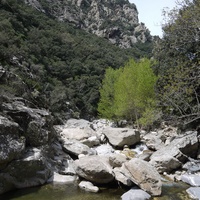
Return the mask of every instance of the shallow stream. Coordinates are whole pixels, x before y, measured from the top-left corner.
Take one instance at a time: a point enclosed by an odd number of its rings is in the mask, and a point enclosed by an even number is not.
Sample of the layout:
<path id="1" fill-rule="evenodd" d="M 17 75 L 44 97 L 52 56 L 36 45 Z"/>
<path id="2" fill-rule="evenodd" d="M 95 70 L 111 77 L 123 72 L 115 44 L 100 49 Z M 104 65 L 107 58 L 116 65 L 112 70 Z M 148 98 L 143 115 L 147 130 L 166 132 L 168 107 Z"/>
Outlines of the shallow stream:
<path id="1" fill-rule="evenodd" d="M 101 188 L 101 192 L 97 193 L 89 193 L 84 191 L 80 189 L 76 186 L 72 184 L 64 185 L 57 185 L 49 184 L 40 187 L 28 188 L 9 192 L 9 193 L 2 195 L 0 195 L 0 200 L 120 200 L 121 195 L 126 192 L 125 191 L 125 190 L 117 188 L 107 189 Z M 192 198 L 189 198 L 185 191 L 188 187 L 187 185 L 180 183 L 182 184 L 172 183 L 165 183 L 163 186 L 163 193 L 161 197 L 155 197 L 151 199 L 154 200 L 189 200 Z"/>

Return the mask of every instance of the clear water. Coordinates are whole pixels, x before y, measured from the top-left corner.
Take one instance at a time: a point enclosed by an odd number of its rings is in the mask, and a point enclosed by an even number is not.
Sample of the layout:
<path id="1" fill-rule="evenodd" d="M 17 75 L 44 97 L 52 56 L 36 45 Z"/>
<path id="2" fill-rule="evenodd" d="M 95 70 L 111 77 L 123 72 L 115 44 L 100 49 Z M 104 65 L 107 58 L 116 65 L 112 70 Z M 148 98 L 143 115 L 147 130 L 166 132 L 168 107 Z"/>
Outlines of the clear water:
<path id="1" fill-rule="evenodd" d="M 3 195 L 0 195 L 0 200 L 120 200 L 121 195 L 126 192 L 125 191 L 125 190 L 117 188 L 107 189 L 105 189 L 101 188 L 101 192 L 99 193 L 92 193 L 86 192 L 80 189 L 76 186 L 71 184 L 72 185 L 57 185 L 49 184 L 41 187 L 28 188 L 14 191 L 8 193 Z M 188 187 L 187 185 L 174 183 L 172 184 L 168 183 L 163 185 L 163 193 L 161 197 L 155 197 L 151 199 L 153 200 L 189 200 L 192 198 L 189 198 L 185 191 Z"/>
<path id="2" fill-rule="evenodd" d="M 28 188 L 14 191 L 1 195 L 0 196 L 0 200 L 109 200 L 119 200 L 121 195 L 125 192 L 121 189 L 116 188 L 114 189 L 102 189 L 100 193 L 92 193 L 86 192 L 78 188 L 77 186 L 73 185 L 57 185 L 49 184 L 41 187 Z"/>

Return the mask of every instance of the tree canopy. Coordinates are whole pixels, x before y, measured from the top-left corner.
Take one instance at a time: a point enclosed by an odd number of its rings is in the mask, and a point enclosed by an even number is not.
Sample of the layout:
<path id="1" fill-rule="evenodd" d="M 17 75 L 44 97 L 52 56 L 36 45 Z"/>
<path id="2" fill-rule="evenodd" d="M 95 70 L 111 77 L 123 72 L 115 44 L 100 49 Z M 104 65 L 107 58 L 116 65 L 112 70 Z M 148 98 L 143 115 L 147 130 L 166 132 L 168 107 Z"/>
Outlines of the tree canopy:
<path id="1" fill-rule="evenodd" d="M 109 69 L 106 72 L 102 87 L 100 91 L 101 98 L 98 106 L 98 110 L 101 116 L 113 119 L 125 119 L 130 120 L 133 122 L 137 122 L 137 124 L 148 125 L 153 122 L 153 115 L 154 109 L 156 105 L 154 87 L 157 79 L 153 72 L 152 68 L 153 62 L 148 59 L 142 59 L 137 62 L 132 59 L 126 63 L 124 67 L 117 70 Z M 148 120 L 146 113 L 148 112 L 149 116 Z M 150 115 L 151 111 L 151 117 Z"/>
<path id="2" fill-rule="evenodd" d="M 160 104 L 165 114 L 176 119 L 178 121 L 180 120 L 186 124 L 195 123 L 200 119 L 200 48 L 200 0 L 185 0 L 180 3 L 178 8 L 176 8 L 169 12 L 165 12 L 166 17 L 166 22 L 163 26 L 164 37 L 157 41 L 154 51 L 154 56 L 158 63 L 157 68 L 155 68 L 155 72 L 160 75 L 157 86 L 157 93 L 160 100 Z"/>

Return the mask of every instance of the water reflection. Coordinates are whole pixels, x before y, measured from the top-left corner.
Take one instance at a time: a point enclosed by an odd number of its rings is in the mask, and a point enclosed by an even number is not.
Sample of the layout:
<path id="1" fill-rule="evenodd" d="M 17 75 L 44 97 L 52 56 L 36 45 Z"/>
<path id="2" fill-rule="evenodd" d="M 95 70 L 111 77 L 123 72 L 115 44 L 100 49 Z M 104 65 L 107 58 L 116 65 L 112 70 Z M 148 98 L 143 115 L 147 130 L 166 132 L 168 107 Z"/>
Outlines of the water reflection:
<path id="1" fill-rule="evenodd" d="M 96 194 L 86 192 L 78 188 L 77 186 L 73 185 L 57 185 L 50 184 L 40 187 L 36 187 L 13 191 L 6 194 L 0 196 L 0 200 L 119 200 L 121 195 L 125 192 L 121 189 L 117 188 L 107 189 L 101 189 L 101 192 Z"/>
<path id="2" fill-rule="evenodd" d="M 49 184 L 41 187 L 37 187 L 24 189 L 13 191 L 3 195 L 0 195 L 0 200 L 120 200 L 121 195 L 125 192 L 125 190 L 118 188 L 105 189 L 101 188 L 101 192 L 99 193 L 89 193 L 84 191 L 80 189 L 75 185 L 69 184 L 71 185 L 57 185 Z M 192 200 L 188 196 L 185 191 L 188 187 L 186 184 L 168 183 L 164 183 L 163 188 L 163 192 L 161 197 L 155 197 L 151 199 L 153 200 Z"/>

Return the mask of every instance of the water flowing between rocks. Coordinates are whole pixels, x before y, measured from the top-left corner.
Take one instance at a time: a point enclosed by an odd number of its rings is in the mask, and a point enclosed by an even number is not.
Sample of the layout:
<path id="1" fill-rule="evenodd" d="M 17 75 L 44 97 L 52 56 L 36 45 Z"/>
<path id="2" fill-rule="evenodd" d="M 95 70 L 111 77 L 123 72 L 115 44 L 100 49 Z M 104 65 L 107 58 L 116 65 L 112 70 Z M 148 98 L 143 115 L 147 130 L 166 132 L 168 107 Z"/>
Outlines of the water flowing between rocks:
<path id="1" fill-rule="evenodd" d="M 72 184 L 68 185 L 60 184 L 57 185 L 49 184 L 39 187 L 29 188 L 13 191 L 10 192 L 3 195 L 0 195 L 0 199 L 3 200 L 119 200 L 121 196 L 121 195 L 126 191 L 121 188 L 113 188 L 109 189 L 101 188 L 101 191 L 98 193 L 92 193 L 86 192 L 82 190 L 76 186 Z M 179 183 L 181 184 L 167 183 L 163 185 L 163 193 L 161 197 L 155 197 L 151 199 L 154 200 L 189 200 L 192 198 L 189 198 L 185 191 L 188 186 L 185 184 Z"/>

